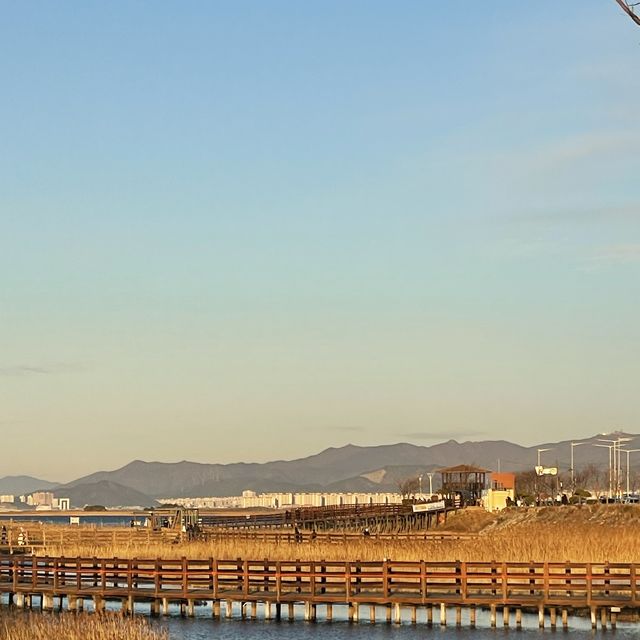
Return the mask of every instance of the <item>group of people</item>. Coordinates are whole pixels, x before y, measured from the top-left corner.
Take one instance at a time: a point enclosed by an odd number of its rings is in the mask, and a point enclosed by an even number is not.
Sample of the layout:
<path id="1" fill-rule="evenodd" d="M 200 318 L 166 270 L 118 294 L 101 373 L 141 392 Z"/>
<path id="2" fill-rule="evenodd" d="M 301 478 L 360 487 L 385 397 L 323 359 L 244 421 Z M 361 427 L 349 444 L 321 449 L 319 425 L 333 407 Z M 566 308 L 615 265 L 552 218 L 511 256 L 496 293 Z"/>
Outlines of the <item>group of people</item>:
<path id="1" fill-rule="evenodd" d="M 26 546 L 29 544 L 27 531 L 22 527 L 20 527 L 17 537 L 17 542 L 16 540 L 18 546 Z M 10 542 L 9 537 L 9 533 L 7 529 L 6 525 L 2 525 L 0 532 L 0 545 L 8 545 Z"/>

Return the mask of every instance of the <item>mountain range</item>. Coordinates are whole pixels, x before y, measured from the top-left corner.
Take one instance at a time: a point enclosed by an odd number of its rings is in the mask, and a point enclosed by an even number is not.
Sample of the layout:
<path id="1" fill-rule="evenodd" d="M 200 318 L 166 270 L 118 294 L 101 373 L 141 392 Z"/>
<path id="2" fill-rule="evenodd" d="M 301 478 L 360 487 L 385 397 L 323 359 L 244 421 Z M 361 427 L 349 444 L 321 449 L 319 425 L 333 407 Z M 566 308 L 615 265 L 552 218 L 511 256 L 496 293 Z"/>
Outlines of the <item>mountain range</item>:
<path id="1" fill-rule="evenodd" d="M 575 468 L 591 463 L 607 468 L 609 451 L 605 448 L 591 446 L 571 447 L 571 441 L 548 442 L 526 447 L 503 440 L 468 442 L 449 441 L 431 446 L 420 446 L 404 443 L 376 446 L 356 446 L 351 444 L 337 448 L 330 448 L 309 457 L 288 461 L 280 460 L 264 463 L 207 464 L 185 461 L 170 463 L 135 460 L 120 469 L 96 472 L 65 484 L 53 483 L 26 476 L 11 476 L 0 479 L 0 493 L 24 494 L 39 489 L 53 491 L 56 496 L 71 498 L 71 505 L 81 507 L 86 504 L 154 506 L 159 498 L 199 497 L 239 495 L 248 488 L 257 492 L 376 492 L 397 491 L 399 482 L 407 478 L 457 464 L 473 464 L 490 470 L 515 471 L 531 470 L 537 462 L 540 448 L 545 466 L 558 466 L 561 471 L 569 471 L 571 452 L 574 448 Z M 586 444 L 597 444 L 600 435 L 580 440 Z M 632 438 L 640 436 L 619 433 Z"/>

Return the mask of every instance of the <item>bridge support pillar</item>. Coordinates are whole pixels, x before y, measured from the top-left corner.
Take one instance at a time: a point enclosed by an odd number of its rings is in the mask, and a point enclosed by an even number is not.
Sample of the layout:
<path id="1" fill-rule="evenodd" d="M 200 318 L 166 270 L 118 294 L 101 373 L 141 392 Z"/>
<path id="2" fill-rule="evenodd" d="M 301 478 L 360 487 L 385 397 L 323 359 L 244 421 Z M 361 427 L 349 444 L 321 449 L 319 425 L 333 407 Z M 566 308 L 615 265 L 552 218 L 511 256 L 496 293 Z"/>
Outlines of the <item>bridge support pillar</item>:
<path id="1" fill-rule="evenodd" d="M 615 630 L 617 626 L 617 620 L 618 608 L 614 608 L 612 607 L 610 611 L 610 618 L 611 630 Z"/>
<path id="2" fill-rule="evenodd" d="M 18 608 L 24 608 L 25 604 L 25 597 L 23 593 L 16 593 L 14 596 L 13 600 L 13 604 Z"/>
<path id="3" fill-rule="evenodd" d="M 105 604 L 104 599 L 100 596 L 95 595 L 97 596 L 93 596 L 93 598 L 94 608 L 97 613 L 102 612 L 103 612 L 105 608 Z"/>
<path id="4" fill-rule="evenodd" d="M 440 625 L 442 626 L 446 626 L 447 622 L 447 616 L 446 603 L 441 603 L 440 606 Z"/>
<path id="5" fill-rule="evenodd" d="M 462 626 L 462 607 L 458 605 L 457 607 L 456 605 L 456 627 L 459 627 L 458 628 Z"/>
<path id="6" fill-rule="evenodd" d="M 427 605 L 427 625 L 432 627 L 433 623 L 433 606 L 434 605 L 431 604 Z"/>
<path id="7" fill-rule="evenodd" d="M 376 620 L 376 609 L 375 605 L 371 604 L 369 608 L 369 614 L 370 622 L 371 624 L 375 624 Z"/>
<path id="8" fill-rule="evenodd" d="M 288 604 L 288 620 L 292 623 L 295 619 L 295 609 L 294 604 L 295 603 L 291 602 L 289 603 Z"/>
<path id="9" fill-rule="evenodd" d="M 169 614 L 169 601 L 167 597 L 163 597 L 162 600 L 162 614 L 165 616 Z"/>
<path id="10" fill-rule="evenodd" d="M 597 625 L 597 608 L 595 607 L 591 607 L 590 613 L 591 623 L 592 629 L 596 629 Z"/>
<path id="11" fill-rule="evenodd" d="M 415 625 L 417 622 L 417 606 L 413 605 L 411 608 L 411 623 Z"/>
<path id="12" fill-rule="evenodd" d="M 563 608 L 561 613 L 562 617 L 562 625 L 564 630 L 568 630 L 568 612 L 566 608 Z"/>
<path id="13" fill-rule="evenodd" d="M 160 614 L 161 601 L 155 597 L 150 604 L 150 613 L 151 617 L 158 617 Z M 133 600 L 131 601 L 130 606 L 130 610 L 133 614 L 134 606 Z"/>
<path id="14" fill-rule="evenodd" d="M 519 606 L 516 610 L 515 619 L 515 623 L 517 628 L 521 628 L 522 626 L 522 610 Z"/>
<path id="15" fill-rule="evenodd" d="M 507 628 L 510 626 L 510 609 L 508 606 L 504 606 L 503 609 L 503 626 Z"/>
<path id="16" fill-rule="evenodd" d="M 401 624 L 401 608 L 400 603 L 395 603 L 394 606 L 394 623 L 397 624 Z"/>
<path id="17" fill-rule="evenodd" d="M 555 629 L 557 625 L 557 611 L 556 607 L 551 607 L 550 610 L 550 625 L 552 629 Z"/>
<path id="18" fill-rule="evenodd" d="M 606 630 L 607 626 L 607 611 L 606 607 L 602 607 L 600 611 L 600 618 L 601 626 L 602 630 Z"/>
<path id="19" fill-rule="evenodd" d="M 471 604 L 469 608 L 469 620 L 470 628 L 475 628 L 476 624 L 476 605 Z"/>
<path id="20" fill-rule="evenodd" d="M 272 604 L 269 600 L 264 603 L 264 619 L 267 620 L 271 620 L 272 618 Z"/>
<path id="21" fill-rule="evenodd" d="M 544 618 L 544 607 L 545 606 L 541 605 L 538 608 L 538 622 L 539 628 L 544 628 L 545 621 Z"/>
<path id="22" fill-rule="evenodd" d="M 251 605 L 251 610 L 250 617 L 251 615 L 251 620 L 256 620 L 257 618 L 257 602 L 252 600 Z"/>
<path id="23" fill-rule="evenodd" d="M 43 594 L 42 597 L 42 609 L 45 611 L 53 611 L 54 607 L 54 599 L 52 595 L 47 594 Z"/>
<path id="24" fill-rule="evenodd" d="M 326 612 L 325 617 L 328 622 L 332 621 L 333 609 L 333 605 L 329 602 L 326 606 Z"/>
<path id="25" fill-rule="evenodd" d="M 385 609 L 386 621 L 388 624 L 391 623 L 392 617 L 392 606 L 391 604 L 387 604 Z"/>
<path id="26" fill-rule="evenodd" d="M 495 604 L 491 604 L 490 609 L 490 624 L 492 628 L 495 628 L 497 624 L 497 617 L 496 606 Z"/>
<path id="27" fill-rule="evenodd" d="M 348 621 L 352 623 L 353 621 L 354 623 L 355 608 L 353 603 L 349 603 L 348 606 Z"/>
<path id="28" fill-rule="evenodd" d="M 275 607 L 276 613 L 276 620 L 279 621 L 281 620 L 281 603 L 276 603 Z"/>

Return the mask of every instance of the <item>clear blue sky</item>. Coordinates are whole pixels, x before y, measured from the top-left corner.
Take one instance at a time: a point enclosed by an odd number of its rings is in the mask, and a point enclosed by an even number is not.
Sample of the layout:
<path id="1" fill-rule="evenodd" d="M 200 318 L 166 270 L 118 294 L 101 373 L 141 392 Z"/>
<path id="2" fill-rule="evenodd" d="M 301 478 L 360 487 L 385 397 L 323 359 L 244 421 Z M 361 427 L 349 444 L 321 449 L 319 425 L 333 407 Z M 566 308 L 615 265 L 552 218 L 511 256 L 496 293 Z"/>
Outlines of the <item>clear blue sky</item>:
<path id="1" fill-rule="evenodd" d="M 23 473 L 64 480 L 97 469 L 118 467 L 132 459 L 222 462 L 299 457 L 332 445 L 504 438 L 525 444 L 610 430 L 640 431 L 638 384 L 640 369 L 640 137 L 638 68 L 640 31 L 612 1 L 341 2 L 118 2 L 0 3 L 0 421 L 4 452 L 0 475 Z"/>

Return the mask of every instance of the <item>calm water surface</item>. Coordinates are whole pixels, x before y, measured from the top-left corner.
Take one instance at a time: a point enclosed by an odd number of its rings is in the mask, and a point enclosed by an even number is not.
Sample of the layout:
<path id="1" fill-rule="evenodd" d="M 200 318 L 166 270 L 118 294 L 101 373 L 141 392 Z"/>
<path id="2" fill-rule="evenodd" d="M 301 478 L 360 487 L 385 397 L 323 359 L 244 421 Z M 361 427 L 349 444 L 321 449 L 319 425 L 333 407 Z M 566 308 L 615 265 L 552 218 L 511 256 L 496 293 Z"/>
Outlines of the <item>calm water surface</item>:
<path id="1" fill-rule="evenodd" d="M 565 632 L 560 629 L 553 631 L 548 628 L 539 631 L 536 620 L 531 619 L 531 625 L 520 630 L 499 628 L 493 629 L 480 627 L 475 629 L 434 626 L 430 628 L 423 624 L 414 626 L 406 624 L 399 626 L 395 625 L 339 622 L 325 623 L 245 621 L 216 621 L 200 619 L 166 619 L 156 623 L 169 630 L 171 639 L 198 640 L 210 639 L 223 640 L 403 640 L 413 640 L 419 638 L 429 638 L 445 640 L 500 640 L 505 639 L 538 640 L 560 636 L 573 640 L 584 638 L 601 639 L 606 637 L 620 639 L 639 638 L 640 628 L 636 625 L 619 624 L 616 631 L 592 631 L 589 624 L 577 624 L 575 618 L 569 631 Z"/>
<path id="2" fill-rule="evenodd" d="M 635 639 L 640 638 L 640 624 L 619 622 L 615 633 L 612 629 L 592 631 L 589 619 L 570 615 L 568 632 L 563 631 L 561 625 L 554 631 L 550 629 L 548 616 L 545 621 L 546 629 L 538 629 L 537 615 L 523 615 L 523 629 L 503 629 L 500 615 L 497 629 L 490 628 L 488 612 L 478 611 L 477 629 L 469 629 L 467 613 L 463 610 L 463 628 L 453 626 L 441 627 L 438 621 L 438 612 L 434 612 L 434 626 L 428 627 L 425 622 L 425 611 L 419 611 L 417 625 L 410 624 L 408 611 L 404 613 L 406 617 L 401 625 L 389 624 L 383 621 L 373 625 L 368 622 L 350 623 L 346 620 L 346 607 L 335 606 L 333 621 L 304 622 L 296 618 L 296 622 L 233 619 L 229 620 L 211 620 L 209 607 L 197 607 L 195 618 L 181 618 L 176 615 L 155 620 L 151 623 L 169 630 L 171 640 L 202 640 L 206 639 L 227 640 L 409 640 L 420 638 L 429 638 L 445 640 L 500 640 L 504 639 L 539 640 L 543 638 L 566 637 L 571 640 L 586 638 L 597 640 L 614 637 L 619 640 Z M 378 620 L 384 620 L 384 610 L 380 609 L 377 616 Z M 455 620 L 454 610 L 448 612 L 448 620 Z M 296 610 L 296 617 L 302 617 L 302 610 Z M 368 617 L 368 607 L 362 613 Z M 259 618 L 262 613 L 259 607 Z"/>

